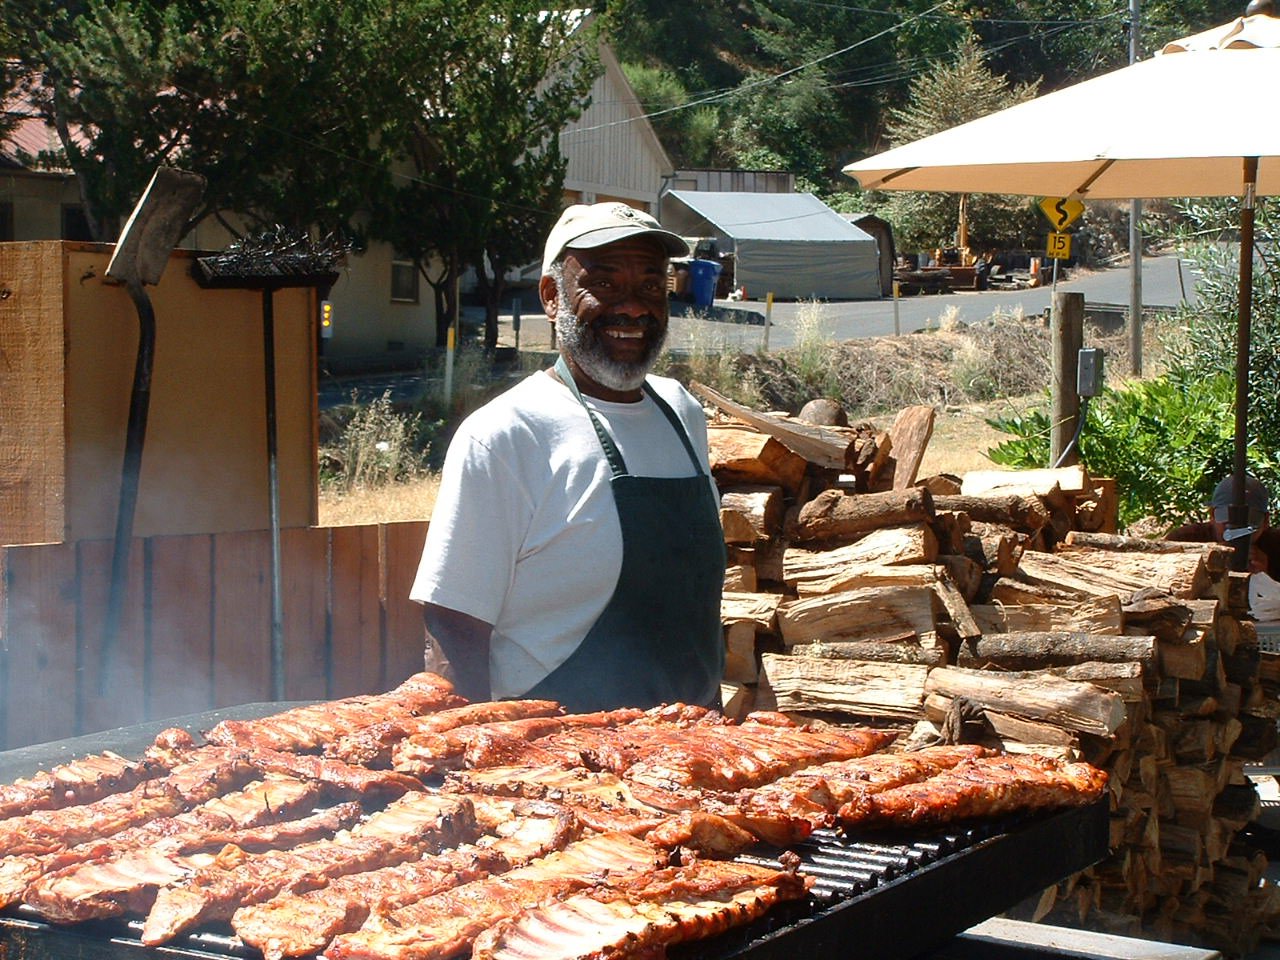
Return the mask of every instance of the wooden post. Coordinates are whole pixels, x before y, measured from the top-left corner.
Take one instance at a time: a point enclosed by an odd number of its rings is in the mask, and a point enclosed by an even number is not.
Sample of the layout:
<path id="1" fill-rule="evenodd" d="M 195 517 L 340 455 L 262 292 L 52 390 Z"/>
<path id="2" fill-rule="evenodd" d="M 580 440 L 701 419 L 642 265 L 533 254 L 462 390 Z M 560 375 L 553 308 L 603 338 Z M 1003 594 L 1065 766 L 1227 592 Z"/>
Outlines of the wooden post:
<path id="1" fill-rule="evenodd" d="M 1059 292 L 1054 295 L 1051 333 L 1053 370 L 1050 466 L 1074 465 L 1078 460 L 1078 451 L 1073 449 L 1063 462 L 1059 463 L 1074 434 L 1079 414 L 1080 404 L 1077 388 L 1078 355 L 1083 343 L 1084 294 L 1075 292 Z"/>

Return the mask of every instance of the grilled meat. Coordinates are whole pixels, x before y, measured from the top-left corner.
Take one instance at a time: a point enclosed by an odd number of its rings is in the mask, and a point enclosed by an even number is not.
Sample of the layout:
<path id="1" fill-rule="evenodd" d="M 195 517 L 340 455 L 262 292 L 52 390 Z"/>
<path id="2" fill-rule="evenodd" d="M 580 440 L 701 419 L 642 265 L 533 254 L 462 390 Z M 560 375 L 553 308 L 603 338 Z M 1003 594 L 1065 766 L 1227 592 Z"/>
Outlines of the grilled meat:
<path id="1" fill-rule="evenodd" d="M 845 831 L 891 827 L 931 826 L 980 817 L 992 817 L 1027 811 L 1056 809 L 1086 804 L 1100 798 L 1106 786 L 1107 773 L 1084 763 L 1065 763 L 1039 756 L 999 756 L 971 759 L 922 781 L 858 797 L 839 808 L 838 817 Z"/>
<path id="2" fill-rule="evenodd" d="M 806 883 L 793 873 L 743 865 L 696 861 L 687 867 L 671 868 L 611 886 L 575 894 L 564 899 L 526 910 L 499 922 L 477 936 L 472 951 L 472 960 L 615 960 L 660 957 L 671 944 L 710 937 L 758 918 L 781 900 L 798 899 L 806 894 Z"/>
<path id="3" fill-rule="evenodd" d="M 194 752 L 164 777 L 143 782 L 129 791 L 110 795 L 84 805 L 37 811 L 0 822 L 0 849 L 7 857 L 48 854 L 84 842 L 116 833 L 126 828 L 160 817 L 172 816 L 244 782 L 257 772 L 238 754 L 219 747 L 209 747 Z"/>
<path id="4" fill-rule="evenodd" d="M 344 835 L 311 843 L 289 850 L 276 850 L 258 855 L 227 855 L 216 865 L 200 870 L 182 883 L 162 888 L 146 920 L 141 939 L 150 946 L 166 941 L 184 930 L 210 919 L 228 919 L 240 905 L 262 902 L 283 892 L 300 892 L 321 887 L 335 877 L 399 863 L 476 836 L 474 816 L 467 799 L 420 793 L 408 794 Z"/>
<path id="5" fill-rule="evenodd" d="M 131 761 L 111 752 L 76 759 L 8 785 L 0 785 L 0 819 L 24 815 L 39 810 L 47 810 L 91 802 L 110 794 L 129 789 L 164 772 L 164 767 L 159 761 L 149 757 L 139 761 Z"/>
<path id="6" fill-rule="evenodd" d="M 887 745 L 893 738 L 893 734 L 867 729 L 828 730 L 822 731 L 755 724 L 719 729 L 712 735 L 693 737 L 668 737 L 665 742 L 659 742 L 624 772 L 628 780 L 660 788 L 691 787 L 724 791 L 760 786 L 801 768 L 834 760 L 865 756 Z"/>
<path id="7" fill-rule="evenodd" d="M 177 853 L 220 846 L 242 829 L 285 817 L 303 805 L 312 803 L 319 792 L 318 785 L 273 777 L 268 783 L 259 782 L 248 785 L 240 791 L 218 797 L 176 816 L 159 818 L 49 854 L 13 857 L 0 861 L 0 903 L 9 904 L 24 896 L 29 885 L 42 876 L 92 860 L 100 860 L 153 845 L 167 853 Z"/>
<path id="8" fill-rule="evenodd" d="M 172 844 L 166 842 L 149 847 L 137 847 L 121 855 L 65 868 L 40 877 L 27 891 L 23 900 L 54 922 L 72 922 L 120 915 L 124 913 L 146 914 L 154 902 L 158 889 L 188 878 L 198 870 L 216 865 L 217 855 L 208 843 L 193 851 L 175 852 Z M 299 820 L 221 833 L 220 838 L 244 851 L 260 847 L 283 848 L 329 836 L 353 823 L 361 813 L 358 804 L 346 803 Z"/>
<path id="9" fill-rule="evenodd" d="M 856 798 L 924 779 L 967 759 L 991 755 L 992 751 L 976 745 L 930 747 L 913 753 L 876 754 L 812 766 L 755 789 L 742 791 L 730 800 L 737 813 L 731 819 L 773 845 L 786 846 L 802 840 L 818 828 L 830 825 L 838 808 Z"/>
<path id="10" fill-rule="evenodd" d="M 382 916 L 373 916 L 357 931 L 335 938 L 323 955 L 330 960 L 440 960 L 464 952 L 478 933 L 505 918 L 597 883 L 655 870 L 666 858 L 660 849 L 624 834 L 604 834 L 579 841 L 562 850 L 505 874 L 474 881 L 426 898 Z"/>
<path id="11" fill-rule="evenodd" d="M 454 695 L 452 684 L 435 674 L 425 672 L 414 675 L 388 693 L 357 696 L 299 707 L 256 720 L 228 720 L 220 723 L 205 734 L 209 742 L 231 746 L 253 747 L 287 751 L 313 752 L 345 735 L 377 722 L 408 717 L 458 705 L 464 701 Z"/>
<path id="12" fill-rule="evenodd" d="M 243 941 L 260 949 L 268 960 L 320 953 L 336 935 L 358 929 L 371 914 L 385 914 L 442 891 L 493 873 L 504 872 L 564 847 L 577 833 L 577 824 L 563 807 L 546 803 L 519 801 L 506 805 L 508 815 L 501 836 L 491 834 L 445 853 L 382 869 L 340 877 L 322 889 L 300 894 L 283 894 L 264 903 L 242 907 L 232 916 L 232 926 Z M 493 803 L 481 797 L 477 804 Z"/>
<path id="13" fill-rule="evenodd" d="M 540 716 L 555 716 L 563 713 L 563 708 L 557 701 L 539 700 L 514 700 L 475 703 L 439 711 L 428 715 L 387 720 L 357 730 L 326 746 L 325 755 L 370 767 L 385 768 L 391 765 L 393 747 L 402 740 L 415 735 L 437 734 L 465 726 Z"/>
<path id="14" fill-rule="evenodd" d="M 585 728 L 611 728 L 634 721 L 643 714 L 634 708 L 564 716 L 539 716 L 464 726 L 437 733 L 416 734 L 395 745 L 392 751 L 393 767 L 423 776 L 462 766 L 475 768 L 510 763 L 518 759 L 528 762 L 554 762 L 554 757 L 542 755 L 533 742 L 566 730 Z"/>
<path id="15" fill-rule="evenodd" d="M 263 772 L 280 773 L 320 782 L 330 787 L 340 796 L 397 795 L 421 790 L 423 784 L 414 778 L 396 771 L 372 770 L 339 760 L 310 755 L 303 755 L 265 748 L 249 747 L 243 751 L 249 762 Z"/>
<path id="16" fill-rule="evenodd" d="M 594 772 L 581 768 L 567 770 L 556 766 L 535 767 L 499 767 L 486 770 L 458 771 L 449 774 L 443 789 L 447 791 L 531 798 L 546 798 L 568 804 L 580 820 L 592 829 L 602 832 L 619 832 L 641 837 L 667 820 L 666 814 L 637 800 L 625 781 L 608 772 Z"/>

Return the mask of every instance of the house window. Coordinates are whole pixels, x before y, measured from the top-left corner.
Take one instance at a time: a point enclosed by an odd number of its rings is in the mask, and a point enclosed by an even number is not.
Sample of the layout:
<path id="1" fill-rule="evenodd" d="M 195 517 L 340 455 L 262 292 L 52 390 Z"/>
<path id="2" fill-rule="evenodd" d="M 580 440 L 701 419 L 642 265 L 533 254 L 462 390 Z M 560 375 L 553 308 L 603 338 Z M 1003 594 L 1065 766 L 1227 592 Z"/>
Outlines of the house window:
<path id="1" fill-rule="evenodd" d="M 0 242 L 8 242 L 14 240 L 14 210 L 12 202 L 0 202 Z"/>
<path id="2" fill-rule="evenodd" d="M 82 207 L 78 205 L 62 205 L 61 239 L 71 241 L 93 241 L 87 218 Z"/>
<path id="3" fill-rule="evenodd" d="M 396 302 L 419 303 L 419 277 L 420 273 L 417 261 L 397 254 L 392 262 L 391 279 L 391 301 Z"/>

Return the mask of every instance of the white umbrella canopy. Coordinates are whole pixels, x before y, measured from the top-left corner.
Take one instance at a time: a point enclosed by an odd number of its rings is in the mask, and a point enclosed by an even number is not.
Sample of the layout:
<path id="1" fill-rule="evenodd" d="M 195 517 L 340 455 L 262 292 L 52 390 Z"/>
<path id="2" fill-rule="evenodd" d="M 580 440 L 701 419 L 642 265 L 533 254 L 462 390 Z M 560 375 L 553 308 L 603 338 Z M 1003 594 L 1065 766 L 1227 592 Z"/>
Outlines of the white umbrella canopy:
<path id="1" fill-rule="evenodd" d="M 1107 199 L 1241 195 L 1243 156 L 1259 156 L 1258 195 L 1280 195 L 1280 127 L 1269 101 L 1280 80 L 1280 30 L 1275 30 L 1277 47 L 1204 49 L 1165 53 L 843 167 L 865 189 L 1004 194 Z M 1256 15 L 1245 19 L 1280 24 L 1275 18 Z"/>
<path id="2" fill-rule="evenodd" d="M 1157 56 L 851 164 L 843 169 L 865 189 L 1002 194 L 1098 199 L 1241 196 L 1241 248 L 1232 501 L 1229 528 L 1246 527 L 1244 476 L 1247 456 L 1248 365 L 1251 329 L 1253 250 L 1253 197 L 1280 194 L 1280 128 L 1270 99 L 1280 80 L 1280 20 L 1262 12 L 1168 44 Z M 1237 539 L 1236 569 L 1248 561 L 1248 537 Z"/>

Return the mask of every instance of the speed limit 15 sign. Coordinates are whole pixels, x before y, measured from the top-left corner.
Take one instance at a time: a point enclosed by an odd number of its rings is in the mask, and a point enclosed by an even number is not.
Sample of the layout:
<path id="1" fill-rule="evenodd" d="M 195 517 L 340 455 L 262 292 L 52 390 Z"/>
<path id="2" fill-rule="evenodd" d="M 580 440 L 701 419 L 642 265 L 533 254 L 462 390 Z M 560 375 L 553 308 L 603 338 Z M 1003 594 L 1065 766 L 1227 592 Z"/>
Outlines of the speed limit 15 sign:
<path id="1" fill-rule="evenodd" d="M 1071 235 L 1063 232 L 1055 232 L 1048 235 L 1046 250 L 1046 256 L 1051 259 L 1065 260 L 1071 257 Z"/>

